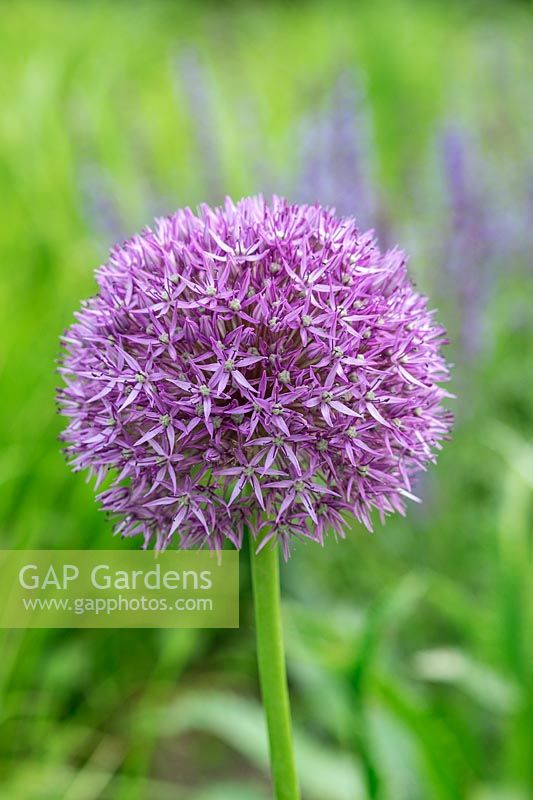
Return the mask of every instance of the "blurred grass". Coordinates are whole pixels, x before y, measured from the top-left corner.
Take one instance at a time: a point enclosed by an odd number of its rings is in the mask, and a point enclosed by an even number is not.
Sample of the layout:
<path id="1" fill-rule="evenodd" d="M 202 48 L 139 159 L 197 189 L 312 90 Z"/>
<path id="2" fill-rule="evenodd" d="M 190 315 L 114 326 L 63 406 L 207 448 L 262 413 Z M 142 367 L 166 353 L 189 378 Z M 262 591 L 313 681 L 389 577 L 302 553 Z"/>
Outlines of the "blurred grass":
<path id="1" fill-rule="evenodd" d="M 215 119 L 205 119 L 220 146 L 222 190 L 237 195 L 260 189 L 243 156 L 242 104 L 253 97 L 252 121 L 263 132 L 264 148 L 256 157 L 290 173 L 294 160 L 292 128 L 343 64 L 354 64 L 366 74 L 384 185 L 390 194 L 396 218 L 410 220 L 414 212 L 405 201 L 409 173 L 423 168 L 422 156 L 450 93 L 465 107 L 479 94 L 490 107 L 483 54 L 495 41 L 511 50 L 515 80 L 527 82 L 529 18 L 522 4 L 476 5 L 395 2 L 275 4 L 66 3 L 41 1 L 4 4 L 0 7 L 0 189 L 5 199 L 0 220 L 0 400 L 0 542 L 2 547 L 116 547 L 108 524 L 95 507 L 92 489 L 65 467 L 57 442 L 60 423 L 54 412 L 55 364 L 59 336 L 80 300 L 94 291 L 92 268 L 105 258 L 114 224 L 131 233 L 158 211 L 201 201 L 211 189 L 176 59 L 193 47 L 205 63 L 212 82 Z M 382 800 L 521 800 L 526 797 L 530 741 L 532 676 L 530 582 L 533 348 L 530 323 L 517 326 L 513 310 L 525 287 L 516 278 L 491 306 L 493 348 L 456 378 L 466 385 L 457 429 L 425 488 L 426 503 L 403 520 L 392 520 L 372 538 L 355 529 L 345 542 L 321 549 L 301 546 L 284 572 L 289 660 L 297 728 L 306 733 L 300 752 L 308 800 L 370 797 Z M 242 629 L 235 633 L 176 631 L 1 631 L 0 796 L 17 800 L 183 798 L 187 800 L 252 800 L 267 797 L 262 721 L 258 710 L 247 576 L 243 567 Z M 87 198 L 87 176 L 95 169 L 104 184 L 108 232 L 103 231 Z"/>

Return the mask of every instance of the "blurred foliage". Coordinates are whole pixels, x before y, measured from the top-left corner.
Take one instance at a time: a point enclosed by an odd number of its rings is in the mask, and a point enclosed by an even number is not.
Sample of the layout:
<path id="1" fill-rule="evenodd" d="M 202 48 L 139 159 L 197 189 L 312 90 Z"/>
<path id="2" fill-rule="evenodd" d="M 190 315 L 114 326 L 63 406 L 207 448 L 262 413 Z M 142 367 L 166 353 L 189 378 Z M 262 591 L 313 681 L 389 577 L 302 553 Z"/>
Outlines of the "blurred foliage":
<path id="1" fill-rule="evenodd" d="M 3 3 L 0 9 L 0 188 L 5 199 L 0 220 L 0 398 L 0 542 L 3 547 L 114 548 L 109 526 L 94 504 L 92 488 L 65 468 L 57 441 L 60 423 L 53 410 L 58 337 L 81 299 L 95 291 L 92 268 L 105 258 L 107 246 L 167 209 L 260 190 L 310 191 L 319 166 L 327 175 L 330 153 L 315 135 L 329 113 L 335 130 L 338 103 L 356 104 L 334 90 L 342 70 L 362 80 L 371 147 L 358 156 L 373 161 L 374 216 L 367 219 L 387 241 L 401 238 L 414 252 L 413 269 L 422 286 L 440 301 L 441 315 L 451 332 L 458 423 L 452 440 L 420 488 L 425 504 L 370 536 L 355 528 L 342 543 L 299 548 L 283 572 L 288 657 L 302 785 L 307 800 L 522 800 L 527 794 L 531 739 L 532 676 L 530 574 L 533 471 L 533 322 L 531 312 L 531 214 L 533 202 L 529 31 L 531 19 L 525 4 L 443 4 L 428 2 L 222 4 L 59 2 Z M 242 557 L 242 623 L 240 631 L 3 631 L 0 667 L 0 796 L 17 800 L 166 800 L 263 800 L 268 797 L 266 741 L 257 694 L 247 561 Z M 457 158 L 444 169 L 451 186 L 443 191 L 436 142 L 450 127 L 473 145 L 476 165 L 458 178 Z M 325 181 L 329 202 L 349 203 L 349 186 Z M 354 182 L 354 206 L 364 219 L 365 208 Z M 304 182 L 302 157 L 314 166 Z M 460 238 L 452 270 L 447 257 Z M 475 343 L 468 324 L 476 321 Z"/>

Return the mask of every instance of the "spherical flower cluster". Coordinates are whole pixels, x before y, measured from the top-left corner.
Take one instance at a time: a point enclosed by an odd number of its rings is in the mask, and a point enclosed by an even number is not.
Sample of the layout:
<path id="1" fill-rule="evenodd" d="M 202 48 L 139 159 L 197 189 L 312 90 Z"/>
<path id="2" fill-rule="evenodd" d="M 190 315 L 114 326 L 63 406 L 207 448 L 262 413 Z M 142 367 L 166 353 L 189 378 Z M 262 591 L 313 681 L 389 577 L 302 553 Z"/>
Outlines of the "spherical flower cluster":
<path id="1" fill-rule="evenodd" d="M 404 254 L 396 249 L 381 254 L 370 233 L 360 234 L 352 218 L 339 218 L 322 206 L 293 205 L 275 196 L 269 206 L 260 196 L 218 207 L 200 206 L 198 214 L 182 209 L 112 250 L 109 261 L 97 270 L 98 294 L 84 303 L 64 338 L 60 370 L 66 383 L 59 394 L 61 412 L 70 418 L 64 437 L 74 470 L 88 469 L 99 485 L 107 477 L 108 487 L 98 495 L 104 509 L 120 519 L 116 530 L 124 536 L 143 535 L 145 544 L 165 549 L 175 538 L 181 547 L 221 547 L 226 538 L 239 548 L 248 529 L 260 548 L 274 539 L 281 542 L 286 557 L 296 537 L 322 543 L 328 530 L 343 536 L 344 512 L 351 512 L 371 530 L 371 511 L 404 513 L 413 475 L 426 466 L 449 431 L 450 415 L 441 405 L 446 392 L 438 384 L 449 376 L 440 351 L 445 331 L 435 325 L 425 300 L 409 282 Z"/>

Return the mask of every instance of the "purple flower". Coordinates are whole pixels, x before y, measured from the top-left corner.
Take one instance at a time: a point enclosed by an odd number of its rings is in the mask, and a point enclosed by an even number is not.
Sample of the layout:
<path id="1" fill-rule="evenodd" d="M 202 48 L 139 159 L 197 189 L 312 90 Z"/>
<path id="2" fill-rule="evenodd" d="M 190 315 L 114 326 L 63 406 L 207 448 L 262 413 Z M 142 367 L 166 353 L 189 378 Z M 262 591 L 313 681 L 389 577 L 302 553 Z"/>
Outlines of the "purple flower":
<path id="1" fill-rule="evenodd" d="M 64 435 L 73 469 L 88 469 L 99 485 L 108 475 L 109 487 L 98 496 L 104 508 L 121 519 L 117 529 L 124 536 L 143 534 L 145 546 L 167 547 L 176 534 L 181 546 L 221 547 L 226 538 L 240 548 L 246 527 L 262 546 L 276 537 L 287 555 L 295 537 L 322 542 L 328 529 L 343 536 L 344 513 L 352 513 L 371 530 L 371 511 L 404 513 L 413 475 L 424 469 L 450 428 L 450 414 L 442 406 L 449 369 L 439 351 L 446 337 L 408 278 L 404 253 L 396 249 L 381 254 L 370 234 L 359 234 L 354 219 L 338 217 L 318 205 L 293 205 L 275 196 L 269 206 L 259 196 L 234 203 L 228 198 L 223 207 L 180 210 L 111 251 L 110 260 L 97 271 L 98 294 L 85 303 L 63 339 L 61 410 L 70 420 Z"/>

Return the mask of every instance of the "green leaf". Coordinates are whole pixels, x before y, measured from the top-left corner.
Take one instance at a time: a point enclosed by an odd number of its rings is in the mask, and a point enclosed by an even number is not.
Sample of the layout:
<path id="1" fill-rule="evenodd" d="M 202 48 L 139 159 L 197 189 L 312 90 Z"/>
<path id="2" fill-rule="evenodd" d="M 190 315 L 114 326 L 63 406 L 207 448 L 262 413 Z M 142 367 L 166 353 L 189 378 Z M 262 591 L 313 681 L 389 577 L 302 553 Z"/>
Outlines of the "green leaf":
<path id="1" fill-rule="evenodd" d="M 478 663 L 462 650 L 442 647 L 418 652 L 414 658 L 414 670 L 417 677 L 427 682 L 445 683 L 456 686 L 481 705 L 491 711 L 507 714 L 513 713 L 520 705 L 520 691 L 514 683 L 486 665 Z"/>
<path id="2" fill-rule="evenodd" d="M 258 702 L 229 693 L 217 692 L 195 692 L 177 697 L 173 702 L 148 715 L 142 722 L 154 735 L 165 736 L 179 735 L 191 730 L 207 732 L 223 740 L 265 773 L 269 770 L 268 747 L 263 709 Z M 296 759 L 303 792 L 308 800 L 363 800 L 365 793 L 359 768 L 356 761 L 348 755 L 336 752 L 322 742 L 316 741 L 296 728 L 295 733 Z"/>

